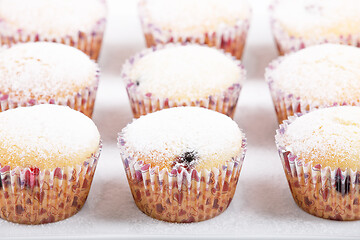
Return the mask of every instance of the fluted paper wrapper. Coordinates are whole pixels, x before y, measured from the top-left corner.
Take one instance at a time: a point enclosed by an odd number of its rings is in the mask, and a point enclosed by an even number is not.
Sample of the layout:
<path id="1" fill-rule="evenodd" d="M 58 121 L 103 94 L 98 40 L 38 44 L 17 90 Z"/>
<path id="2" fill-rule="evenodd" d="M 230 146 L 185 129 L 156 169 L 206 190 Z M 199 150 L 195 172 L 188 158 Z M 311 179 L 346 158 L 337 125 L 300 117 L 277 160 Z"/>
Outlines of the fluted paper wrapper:
<path id="1" fill-rule="evenodd" d="M 354 99 L 348 102 L 341 101 L 328 103 L 321 103 L 316 101 L 304 100 L 300 98 L 302 97 L 295 96 L 291 93 L 287 93 L 280 89 L 276 87 L 274 83 L 276 80 L 273 75 L 274 71 L 279 65 L 286 57 L 285 55 L 284 57 L 280 57 L 272 61 L 268 66 L 265 71 L 265 79 L 268 84 L 277 117 L 279 124 L 288 119 L 288 118 L 297 114 L 304 114 L 317 109 L 322 108 L 338 106 L 344 106 L 348 105 L 353 106 L 360 106 L 360 99 Z"/>
<path id="2" fill-rule="evenodd" d="M 273 1 L 269 8 L 270 10 L 270 17 L 272 33 L 279 53 L 279 55 L 284 55 L 288 53 L 293 52 L 300 50 L 309 46 L 321 44 L 325 43 L 329 43 L 349 45 L 351 46 L 360 47 L 360 34 L 355 32 L 346 36 L 342 35 L 334 35 L 330 37 L 318 36 L 314 36 L 310 39 L 306 39 L 299 37 L 291 36 L 288 32 L 284 30 L 281 24 L 273 15 L 273 13 L 278 5 L 278 1 Z"/>
<path id="3" fill-rule="evenodd" d="M 33 33 L 27 32 L 22 29 L 15 29 L 6 20 L 0 17 L 0 45 L 11 46 L 18 43 L 33 42 L 43 41 L 48 42 L 53 42 L 65 44 L 76 48 L 82 51 L 90 57 L 91 59 L 96 60 L 98 59 L 101 48 L 104 33 L 106 25 L 106 18 L 99 19 L 94 26 L 91 31 L 87 32 L 81 31 L 80 30 L 75 34 L 68 35 L 55 37 L 51 36 L 45 36 L 38 33 Z M 106 4 L 106 0 L 100 0 L 105 6 Z"/>
<path id="4" fill-rule="evenodd" d="M 241 59 L 245 44 L 247 35 L 250 25 L 250 18 L 237 21 L 234 26 L 223 26 L 213 32 L 200 33 L 194 36 L 186 34 L 178 34 L 169 30 L 164 30 L 154 24 L 146 14 L 146 1 L 140 1 L 138 7 L 141 24 L 147 46 L 150 47 L 160 44 L 175 43 L 191 43 L 202 44 L 217 48 L 229 53 L 238 59 Z"/>
<path id="5" fill-rule="evenodd" d="M 241 156 L 237 156 L 222 166 L 210 170 L 198 171 L 193 169 L 189 171 L 183 168 L 170 171 L 166 169 L 159 170 L 159 167 L 151 167 L 150 164 L 145 164 L 141 161 L 135 160 L 125 147 L 126 141 L 120 133 L 118 139 L 118 145 L 121 151 L 121 155 L 128 181 L 135 203 L 140 210 L 149 216 L 156 219 L 171 222 L 186 223 L 203 221 L 214 217 L 225 211 L 231 202 L 235 192 L 245 154 L 246 140 L 243 140 L 242 147 L 244 150 Z"/>
<path id="6" fill-rule="evenodd" d="M 12 93 L 7 94 L 0 91 L 0 112 L 19 107 L 25 107 L 32 106 L 40 104 L 54 104 L 59 105 L 68 106 L 73 109 L 81 112 L 90 118 L 92 117 L 99 81 L 99 69 L 96 72 L 96 80 L 93 85 L 80 90 L 79 92 L 76 92 L 71 95 L 64 97 L 50 98 L 46 96 L 45 92 L 43 96 L 35 97 L 22 97 Z"/>
<path id="7" fill-rule="evenodd" d="M 207 97 L 187 100 L 188 99 L 177 100 L 179 99 L 173 100 L 169 98 L 172 96 L 166 97 L 158 97 L 154 94 L 149 92 L 142 92 L 137 85 L 135 79 L 131 79 L 130 74 L 132 68 L 137 61 L 148 54 L 155 51 L 169 47 L 177 46 L 181 44 L 170 44 L 166 45 L 160 45 L 143 51 L 127 60 L 123 66 L 121 77 L 126 86 L 127 91 L 132 111 L 135 118 L 163 109 L 182 106 L 194 106 L 207 108 L 224 114 L 232 118 L 234 116 L 238 100 L 242 87 L 241 82 L 246 78 L 246 71 L 240 61 L 234 59 L 229 54 L 228 57 L 235 61 L 239 68 L 241 68 L 241 75 L 239 81 L 233 84 L 223 92 L 216 93 Z"/>
<path id="8" fill-rule="evenodd" d="M 10 222 L 25 224 L 39 224 L 55 222 L 68 218 L 77 213 L 83 206 L 88 196 L 101 150 L 101 143 L 98 150 L 82 164 L 73 167 L 69 167 L 41 170 L 37 168 L 25 168 L 17 167 L 13 169 L 9 166 L 1 166 L 0 171 L 1 178 L 0 185 L 0 217 Z"/>
<path id="9" fill-rule="evenodd" d="M 288 125 L 296 119 L 295 115 L 282 124 L 276 133 L 276 143 L 290 189 L 295 202 L 300 208 L 309 213 L 318 217 L 334 220 L 355 220 L 360 219 L 360 171 L 357 169 L 354 170 L 350 169 L 341 170 L 340 168 L 332 169 L 329 167 L 323 167 L 319 164 L 315 165 L 310 162 L 306 162 L 297 155 L 286 149 L 286 147 L 281 145 L 279 140 L 283 137 Z"/>

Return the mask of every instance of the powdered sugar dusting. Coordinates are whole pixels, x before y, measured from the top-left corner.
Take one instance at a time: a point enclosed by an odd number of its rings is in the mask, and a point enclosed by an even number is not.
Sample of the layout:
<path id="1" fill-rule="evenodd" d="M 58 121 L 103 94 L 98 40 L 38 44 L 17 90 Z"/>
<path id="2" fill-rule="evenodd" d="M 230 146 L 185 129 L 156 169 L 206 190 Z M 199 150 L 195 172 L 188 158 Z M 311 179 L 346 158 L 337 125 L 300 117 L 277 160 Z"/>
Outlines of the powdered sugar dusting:
<path id="1" fill-rule="evenodd" d="M 98 21 L 106 17 L 106 10 L 105 6 L 101 0 L 30 0 L 0 0 L 0 19 L 3 19 L 6 23 L 7 30 L 12 31 L 16 31 L 19 29 L 30 34 L 39 34 L 45 37 L 53 38 L 60 37 L 64 37 L 70 35 L 76 35 L 80 31 L 88 33 L 92 30 Z"/>
<path id="2" fill-rule="evenodd" d="M 341 36 L 339 35 L 347 36 L 351 34 L 355 34 L 360 32 L 360 5 L 358 0 L 316 0 L 318 1 L 310 0 L 293 1 L 285 0 L 278 0 L 275 9 L 273 17 L 280 22 L 282 26 L 291 36 L 300 37 L 307 39 L 313 39 L 319 37 L 323 37 L 330 38 L 334 36 Z"/>
<path id="3" fill-rule="evenodd" d="M 174 0 L 170 1 L 166 0 L 147 0 L 145 3 L 147 14 L 151 22 L 165 30 L 170 30 L 176 33 L 183 34 L 192 34 L 203 33 L 211 31 L 215 31 L 225 25 L 230 26 L 234 26 L 236 22 L 247 18 L 251 15 L 250 7 L 246 1 L 242 0 L 224 0 L 220 1 L 214 0 Z"/>
<path id="4" fill-rule="evenodd" d="M 272 71 L 271 76 L 274 81 L 274 87 L 281 90 L 287 94 L 291 94 L 304 100 L 331 105 L 336 102 L 340 103 L 345 102 L 352 102 L 360 97 L 359 93 L 360 85 L 360 49 L 351 46 L 330 44 L 313 46 L 299 51 L 291 55 L 286 56 L 278 66 Z"/>
<path id="5" fill-rule="evenodd" d="M 0 162 L 2 166 L 8 165 L 12 167 L 20 166 L 23 167 L 36 167 L 43 169 L 77 165 L 83 162 L 94 153 L 96 152 L 99 146 L 100 136 L 97 128 L 90 118 L 81 113 L 67 107 L 55 105 L 44 104 L 31 107 L 18 108 L 0 113 Z"/>
<path id="6" fill-rule="evenodd" d="M 197 99 L 207 97 L 215 93 L 222 92 L 234 84 L 242 81 L 241 77 L 243 69 L 240 67 L 238 62 L 216 49 L 203 46 L 193 45 L 180 46 L 178 45 L 170 46 L 148 54 L 135 63 L 130 73 L 130 77 L 137 83 L 140 90 L 145 93 L 149 92 L 159 97 L 167 97 L 178 100 L 185 99 Z"/>
<path id="7" fill-rule="evenodd" d="M 299 156 L 306 161 L 314 161 L 313 165 L 320 164 L 324 167 L 329 166 L 334 169 L 340 166 L 343 170 L 346 168 L 359 169 L 360 165 L 360 107 L 350 106 L 337 107 L 327 108 L 311 112 L 298 118 L 289 125 L 283 137 L 278 138 L 279 144 L 285 146 L 285 149 Z"/>
<path id="8" fill-rule="evenodd" d="M 4 94 L 9 94 L 10 96 L 37 97 L 41 96 L 54 97 L 66 97 L 80 90 L 92 85 L 96 82 L 97 68 L 97 64 L 90 60 L 88 56 L 75 48 L 61 44 L 41 42 L 31 43 L 19 44 L 0 52 L 0 91 Z"/>
<path id="9" fill-rule="evenodd" d="M 242 145 L 243 134 L 235 122 L 225 115 L 207 109 L 195 107 L 177 107 L 163 110 L 143 116 L 133 122 L 123 129 L 124 138 L 129 150 L 134 152 L 136 156 L 144 157 L 151 159 L 153 166 L 161 166 L 171 168 L 173 162 L 187 154 L 192 155 L 197 163 L 192 165 L 198 170 L 203 168 L 210 169 L 224 163 L 241 154 L 243 150 Z"/>

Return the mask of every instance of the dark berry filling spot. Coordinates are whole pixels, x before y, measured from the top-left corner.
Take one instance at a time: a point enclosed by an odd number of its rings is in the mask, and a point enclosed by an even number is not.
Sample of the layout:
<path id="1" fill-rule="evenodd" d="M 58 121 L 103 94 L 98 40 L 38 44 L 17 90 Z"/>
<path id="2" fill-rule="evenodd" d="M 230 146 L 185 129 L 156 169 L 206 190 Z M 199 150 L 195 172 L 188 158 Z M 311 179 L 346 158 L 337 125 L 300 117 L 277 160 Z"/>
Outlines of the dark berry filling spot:
<path id="1" fill-rule="evenodd" d="M 173 167 L 179 164 L 180 165 L 186 169 L 190 169 L 195 165 L 197 160 L 198 160 L 198 155 L 196 151 L 186 151 L 178 157 L 176 161 L 173 163 Z"/>
<path id="2" fill-rule="evenodd" d="M 191 152 L 186 152 L 182 155 L 180 156 L 179 163 L 183 163 L 187 165 L 189 165 L 194 161 L 197 159 L 196 153 L 193 151 L 189 151 Z"/>
<path id="3" fill-rule="evenodd" d="M 342 184 L 341 177 L 342 176 L 336 175 L 335 178 L 335 187 L 336 191 L 337 191 L 343 195 L 345 195 L 349 193 L 350 189 L 350 176 L 347 176 L 345 179 L 344 184 Z"/>

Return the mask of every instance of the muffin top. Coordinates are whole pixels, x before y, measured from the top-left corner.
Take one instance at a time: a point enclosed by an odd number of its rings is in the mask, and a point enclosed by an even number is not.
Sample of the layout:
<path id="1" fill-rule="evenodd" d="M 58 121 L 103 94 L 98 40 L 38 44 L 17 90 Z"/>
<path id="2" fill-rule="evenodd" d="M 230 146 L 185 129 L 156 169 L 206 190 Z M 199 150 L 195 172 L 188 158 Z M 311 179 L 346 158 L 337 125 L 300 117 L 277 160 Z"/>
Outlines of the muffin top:
<path id="1" fill-rule="evenodd" d="M 227 116 L 214 111 L 203 108 L 193 107 L 179 107 L 162 110 L 143 116 L 133 122 L 123 129 L 122 136 L 125 141 L 125 147 L 136 159 L 143 160 L 144 163 L 149 164 L 153 167 L 157 166 L 161 169 L 166 168 L 170 170 L 175 167 L 183 166 L 187 169 L 195 169 L 199 171 L 205 169 L 209 170 L 213 167 L 217 168 L 221 165 L 242 154 L 244 150 L 242 146 L 242 142 L 244 135 L 234 121 Z"/>
<path id="2" fill-rule="evenodd" d="M 335 37 L 339 37 L 340 35 L 347 36 L 350 34 L 358 34 L 360 31 L 360 5 L 358 0 L 308 0 L 288 1 L 290 0 L 278 0 L 275 4 L 273 15 L 274 19 L 278 20 L 281 26 L 290 36 L 299 37 L 306 39 L 328 38 Z"/>
<path id="3" fill-rule="evenodd" d="M 244 0 L 170 0 L 147 0 L 142 2 L 144 6 L 144 13 L 148 21 L 164 30 L 167 30 L 177 34 L 194 35 L 201 33 L 212 32 L 216 31 L 220 28 L 226 26 L 234 27 L 236 23 L 250 17 L 251 12 L 249 4 Z"/>
<path id="4" fill-rule="evenodd" d="M 3 94 L 8 94 L 10 98 L 14 97 L 37 98 L 41 99 L 66 97 L 80 91 L 82 89 L 95 84 L 97 80 L 97 73 L 98 67 L 86 54 L 75 48 L 63 44 L 44 42 L 37 42 L 35 43 L 29 43 L 14 45 L 13 47 L 0 51 L 0 92 Z"/>
<path id="5" fill-rule="evenodd" d="M 141 92 L 146 93 L 151 93 L 157 97 L 168 98 L 174 100 L 189 100 L 203 98 L 225 91 L 234 84 L 242 81 L 244 77 L 244 71 L 241 67 L 239 62 L 228 56 L 216 49 L 198 45 L 188 45 L 184 46 L 176 45 L 169 45 L 164 48 L 150 53 L 136 61 L 130 71 L 130 77 L 136 84 Z"/>
<path id="6" fill-rule="evenodd" d="M 81 113 L 64 106 L 46 104 L 29 107 L 22 107 L 10 110 L 0 113 L 0 162 L 1 166 L 10 166 L 12 169 L 18 166 L 23 167 L 36 167 L 40 169 L 53 169 L 57 167 L 62 167 L 73 166 L 81 164 L 97 151 L 100 141 L 100 136 L 97 128 L 90 118 Z"/>
<path id="7" fill-rule="evenodd" d="M 324 167 L 330 166 L 333 170 L 340 167 L 344 171 L 347 167 L 355 170 L 360 168 L 360 107 L 350 106 L 341 106 L 339 107 L 326 108 L 314 111 L 297 118 L 289 124 L 283 136 L 277 135 L 277 140 L 279 144 L 289 151 L 298 156 L 306 162 L 313 162 L 313 165 L 320 164 Z"/>
<path id="8" fill-rule="evenodd" d="M 43 37 L 52 38 L 77 35 L 79 31 L 88 33 L 92 31 L 98 21 L 106 17 L 106 7 L 103 1 L 99 0 L 14 0 L 0 0 L 0 20 L 2 19 L 6 24 L 9 31 L 15 31 L 20 30 L 23 32 L 30 34 L 38 34 Z"/>
<path id="9" fill-rule="evenodd" d="M 273 81 L 274 88 L 282 90 L 286 94 L 291 94 L 304 100 L 315 102 L 320 104 L 331 105 L 334 103 L 353 102 L 360 99 L 359 88 L 360 90 L 360 49 L 355 47 L 345 45 L 326 44 L 322 45 L 312 46 L 282 58 L 282 61 L 272 70 L 270 70 L 270 76 Z"/>

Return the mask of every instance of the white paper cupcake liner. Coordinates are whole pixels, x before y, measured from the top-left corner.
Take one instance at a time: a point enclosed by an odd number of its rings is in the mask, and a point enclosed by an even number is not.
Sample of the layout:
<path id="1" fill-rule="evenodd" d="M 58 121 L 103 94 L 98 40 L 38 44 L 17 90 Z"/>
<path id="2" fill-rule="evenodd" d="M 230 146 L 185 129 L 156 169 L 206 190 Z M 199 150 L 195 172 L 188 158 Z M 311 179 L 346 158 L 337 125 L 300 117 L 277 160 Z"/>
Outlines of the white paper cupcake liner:
<path id="1" fill-rule="evenodd" d="M 243 154 L 235 157 L 222 166 L 209 170 L 198 171 L 193 169 L 189 171 L 183 168 L 169 170 L 165 169 L 159 170 L 159 167 L 151 167 L 150 164 L 145 164 L 141 161 L 134 159 L 132 154 L 128 150 L 126 146 L 126 141 L 121 133 L 118 136 L 118 145 L 121 151 L 121 155 L 130 188 L 135 202 L 139 209 L 146 214 L 156 219 L 171 222 L 187 223 L 203 221 L 214 217 L 225 211 L 231 202 L 235 192 L 246 150 L 246 139 L 242 141 Z"/>
<path id="2" fill-rule="evenodd" d="M 319 36 L 315 36 L 310 39 L 306 39 L 289 35 L 287 31 L 284 30 L 281 24 L 273 15 L 274 9 L 278 6 L 278 1 L 274 0 L 269 8 L 270 10 L 270 17 L 272 33 L 279 53 L 279 55 L 284 55 L 288 53 L 293 52 L 300 50 L 309 46 L 321 44 L 325 43 L 329 43 L 349 45 L 357 47 L 360 47 L 360 33 L 356 33 L 350 34 L 346 36 L 340 35 L 341 36 L 335 35 L 327 37 Z"/>
<path id="3" fill-rule="evenodd" d="M 92 116 L 100 77 L 100 71 L 101 70 L 97 69 L 95 74 L 96 80 L 93 85 L 80 90 L 79 92 L 76 92 L 71 95 L 64 97 L 48 97 L 45 92 L 42 96 L 25 97 L 19 96 L 14 93 L 8 93 L 10 94 L 0 92 L 0 112 L 19 107 L 26 107 L 41 104 L 52 104 L 68 106 L 73 109 L 79 111 L 83 113 L 87 116 L 91 118 Z"/>
<path id="4" fill-rule="evenodd" d="M 229 53 L 238 59 L 241 59 L 246 40 L 247 35 L 250 25 L 250 17 L 236 22 L 235 26 L 227 26 L 225 25 L 220 27 L 214 32 L 200 33 L 196 35 L 180 34 L 168 30 L 164 30 L 157 26 L 147 17 L 146 10 L 146 1 L 140 1 L 138 7 L 141 24 L 146 42 L 148 48 L 159 44 L 176 43 L 192 43 L 208 45 L 211 47 L 215 47 Z"/>
<path id="5" fill-rule="evenodd" d="M 7 46 L 11 46 L 18 43 L 43 41 L 60 43 L 68 45 L 77 48 L 87 54 L 91 59 L 96 60 L 98 59 L 101 48 L 103 36 L 105 30 L 106 22 L 106 18 L 99 19 L 96 23 L 92 30 L 88 32 L 84 32 L 80 31 L 75 34 L 55 37 L 42 35 L 39 33 L 29 33 L 22 29 L 14 29 L 11 25 L 7 23 L 5 19 L 0 18 L 0 46 L 6 45 Z M 99 0 L 105 5 L 106 5 L 106 0 Z"/>
<path id="6" fill-rule="evenodd" d="M 25 168 L 17 167 L 13 169 L 9 166 L 0 166 L 0 174 L 1 178 L 0 185 L 0 217 L 8 221 L 25 224 L 39 224 L 55 222 L 68 218 L 77 213 L 83 206 L 88 196 L 102 146 L 101 142 L 97 151 L 83 163 L 73 167 L 69 167 L 41 170 L 37 168 Z"/>
<path id="7" fill-rule="evenodd" d="M 349 105 L 354 106 L 360 106 L 360 99 L 354 99 L 350 102 L 342 101 L 327 103 L 322 103 L 315 101 L 304 100 L 297 96 L 295 96 L 291 93 L 286 93 L 282 90 L 275 87 L 274 81 L 275 81 L 273 74 L 275 70 L 286 57 L 285 55 L 284 57 L 280 57 L 272 61 L 268 66 L 265 71 L 265 79 L 268 84 L 275 109 L 277 116 L 278 122 L 281 124 L 283 121 L 296 114 L 303 114 L 307 113 L 316 109 L 337 106 Z"/>
<path id="8" fill-rule="evenodd" d="M 299 115 L 292 117 L 288 120 L 284 122 L 276 132 L 276 143 L 290 189 L 295 202 L 300 208 L 309 213 L 318 217 L 335 220 L 356 220 L 360 219 L 360 171 L 357 169 L 353 170 L 348 168 L 342 171 L 340 168 L 332 169 L 329 167 L 323 167 L 319 164 L 313 165 L 312 162 L 306 162 L 295 154 L 290 151 L 280 144 L 280 140 L 283 136 L 287 128 Z"/>
<path id="9" fill-rule="evenodd" d="M 241 75 L 238 81 L 222 92 L 216 93 L 205 98 L 193 99 L 189 100 L 185 99 L 181 100 L 175 100 L 169 99 L 171 96 L 165 98 L 159 97 L 152 93 L 146 92 L 142 92 L 137 85 L 135 80 L 130 78 L 130 73 L 135 63 L 140 59 L 150 53 L 161 49 L 174 47 L 181 44 L 169 44 L 165 45 L 159 45 L 145 50 L 128 59 L 123 66 L 121 77 L 125 84 L 133 114 L 136 119 L 143 115 L 163 109 L 168 108 L 182 106 L 193 106 L 202 107 L 217 111 L 233 118 L 242 86 L 241 82 L 246 78 L 246 71 L 240 61 L 234 59 L 231 55 L 227 54 L 228 57 L 235 61 L 239 68 L 241 68 Z"/>

